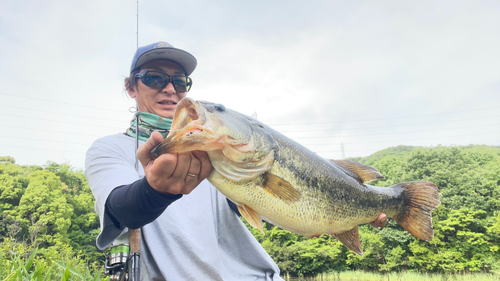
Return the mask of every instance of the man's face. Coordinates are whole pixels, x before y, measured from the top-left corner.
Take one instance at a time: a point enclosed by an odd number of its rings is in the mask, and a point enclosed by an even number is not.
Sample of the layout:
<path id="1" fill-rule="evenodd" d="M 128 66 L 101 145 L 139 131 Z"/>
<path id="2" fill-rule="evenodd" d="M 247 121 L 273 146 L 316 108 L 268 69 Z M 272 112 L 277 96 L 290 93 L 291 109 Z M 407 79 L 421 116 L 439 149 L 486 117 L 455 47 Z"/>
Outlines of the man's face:
<path id="1" fill-rule="evenodd" d="M 144 85 L 140 79 L 137 80 L 137 88 L 126 89 L 131 98 L 135 98 L 138 106 L 138 110 L 142 112 L 146 112 L 155 114 L 159 116 L 172 119 L 173 118 L 176 106 L 179 101 L 186 96 L 186 92 L 179 92 L 175 90 L 173 85 L 170 81 L 164 88 L 154 88 Z M 178 63 L 168 60 L 158 59 L 160 60 L 154 60 L 142 65 L 140 71 L 153 70 L 165 73 L 171 76 L 185 75 L 185 71 Z"/>

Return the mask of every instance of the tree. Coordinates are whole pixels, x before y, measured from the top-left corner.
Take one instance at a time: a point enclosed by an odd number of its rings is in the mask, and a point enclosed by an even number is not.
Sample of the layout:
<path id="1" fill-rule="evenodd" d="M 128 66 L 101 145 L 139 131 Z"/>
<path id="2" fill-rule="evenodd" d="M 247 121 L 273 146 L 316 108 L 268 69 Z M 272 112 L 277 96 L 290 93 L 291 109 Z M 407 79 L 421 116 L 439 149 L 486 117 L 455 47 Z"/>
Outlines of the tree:
<path id="1" fill-rule="evenodd" d="M 68 241 L 67 233 L 71 223 L 71 217 L 73 212 L 73 208 L 67 201 L 65 196 L 63 195 L 61 182 L 55 174 L 46 170 L 41 170 L 33 173 L 28 176 L 30 182 L 24 194 L 20 200 L 18 218 L 23 222 L 24 226 L 29 228 L 30 233 L 39 228 L 39 232 L 43 234 L 37 238 L 38 242 L 53 245 L 59 240 L 64 242 Z"/>

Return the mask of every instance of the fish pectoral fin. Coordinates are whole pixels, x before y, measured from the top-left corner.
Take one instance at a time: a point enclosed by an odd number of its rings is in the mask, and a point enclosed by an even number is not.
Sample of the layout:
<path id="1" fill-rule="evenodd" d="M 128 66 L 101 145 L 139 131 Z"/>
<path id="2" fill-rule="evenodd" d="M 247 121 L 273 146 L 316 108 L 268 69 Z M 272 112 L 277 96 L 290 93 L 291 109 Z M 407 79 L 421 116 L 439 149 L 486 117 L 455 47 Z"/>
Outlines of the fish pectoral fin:
<path id="1" fill-rule="evenodd" d="M 341 242 L 349 249 L 355 253 L 361 256 L 363 256 L 363 252 L 359 237 L 358 228 L 357 226 L 351 230 L 345 232 L 332 234 L 333 236 Z"/>
<path id="2" fill-rule="evenodd" d="M 256 228 L 260 230 L 262 234 L 265 234 L 263 230 L 263 225 L 261 217 L 256 211 L 249 207 L 245 205 L 237 205 L 238 209 L 240 213 L 246 220 L 249 224 Z"/>
<path id="3" fill-rule="evenodd" d="M 354 178 L 361 183 L 365 183 L 376 180 L 381 179 L 385 179 L 385 177 L 380 174 L 380 172 L 376 169 L 367 165 L 362 164 L 346 160 L 330 160 L 335 164 L 341 168 L 345 173 Z"/>
<path id="4" fill-rule="evenodd" d="M 262 176 L 264 176 L 264 180 L 262 184 L 263 189 L 270 194 L 275 197 L 284 201 L 291 202 L 295 202 L 299 200 L 302 194 L 296 189 L 287 181 L 273 174 L 267 172 Z"/>

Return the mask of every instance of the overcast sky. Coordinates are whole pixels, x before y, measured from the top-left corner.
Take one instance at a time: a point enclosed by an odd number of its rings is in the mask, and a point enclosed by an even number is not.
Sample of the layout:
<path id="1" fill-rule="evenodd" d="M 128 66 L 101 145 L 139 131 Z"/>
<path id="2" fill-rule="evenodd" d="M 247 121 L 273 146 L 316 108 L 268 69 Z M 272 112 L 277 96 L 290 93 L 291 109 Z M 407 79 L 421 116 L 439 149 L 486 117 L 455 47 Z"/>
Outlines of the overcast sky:
<path id="1" fill-rule="evenodd" d="M 385 148 L 400 145 L 422 146 L 483 144 L 499 146 L 500 140 L 500 1 L 284 1 L 151 0 L 139 2 L 139 46 L 166 41 L 193 54 L 198 60 L 198 67 L 192 76 L 194 84 L 189 96 L 222 104 L 247 115 L 257 114 L 258 119 L 299 142 L 325 158 L 367 156 Z M 86 151 L 93 141 L 102 136 L 124 132 L 132 116 L 128 109 L 136 104 L 123 92 L 123 79 L 127 76 L 137 43 L 137 1 L 108 0 L 65 1 L 61 0 L 18 0 L 0 2 L 0 156 L 12 156 L 21 165 L 44 165 L 48 161 L 67 163 L 76 168 L 83 168 Z"/>

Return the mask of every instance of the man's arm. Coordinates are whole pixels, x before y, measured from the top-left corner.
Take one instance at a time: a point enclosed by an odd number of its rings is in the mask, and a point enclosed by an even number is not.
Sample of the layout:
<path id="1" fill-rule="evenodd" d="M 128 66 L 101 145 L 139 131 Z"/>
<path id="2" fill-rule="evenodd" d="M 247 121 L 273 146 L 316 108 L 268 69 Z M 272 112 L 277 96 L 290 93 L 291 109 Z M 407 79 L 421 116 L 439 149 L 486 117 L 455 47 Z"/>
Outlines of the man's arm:
<path id="1" fill-rule="evenodd" d="M 188 152 L 184 153 L 169 153 L 161 155 L 156 159 L 151 158 L 151 150 L 164 139 L 159 133 L 154 132 L 150 138 L 142 145 L 138 148 L 137 157 L 143 166 L 146 176 L 129 185 L 120 186 L 114 189 L 107 198 L 105 210 L 117 228 L 122 228 L 125 226 L 132 229 L 139 228 L 153 221 L 162 214 L 167 207 L 176 200 L 182 197 L 183 194 L 188 194 L 195 188 L 210 174 L 212 168 L 206 152 L 197 151 L 192 153 Z M 191 176 L 187 174 L 194 174 L 196 177 Z"/>
<path id="2" fill-rule="evenodd" d="M 117 187 L 111 192 L 106 201 L 105 211 L 109 216 L 117 228 L 122 229 L 126 227 L 133 229 L 141 227 L 153 221 L 162 214 L 169 205 L 182 197 L 182 194 L 163 194 L 156 191 L 150 186 L 145 177 L 131 184 Z"/>

